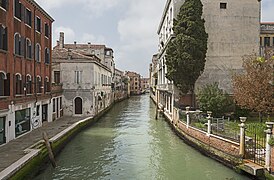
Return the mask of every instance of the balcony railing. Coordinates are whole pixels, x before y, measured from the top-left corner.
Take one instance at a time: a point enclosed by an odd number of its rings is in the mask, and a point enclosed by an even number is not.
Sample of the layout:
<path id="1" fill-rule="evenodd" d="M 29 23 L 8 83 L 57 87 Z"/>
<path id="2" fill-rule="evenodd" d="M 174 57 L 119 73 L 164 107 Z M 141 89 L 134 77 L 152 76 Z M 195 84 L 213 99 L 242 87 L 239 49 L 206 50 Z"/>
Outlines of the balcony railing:
<path id="1" fill-rule="evenodd" d="M 63 92 L 62 86 L 64 85 L 60 84 L 57 84 L 53 83 L 52 86 L 52 93 L 59 93 Z"/>
<path id="2" fill-rule="evenodd" d="M 173 84 L 159 84 L 161 85 L 157 85 L 157 90 L 163 91 L 167 91 L 172 92 L 173 90 Z"/>

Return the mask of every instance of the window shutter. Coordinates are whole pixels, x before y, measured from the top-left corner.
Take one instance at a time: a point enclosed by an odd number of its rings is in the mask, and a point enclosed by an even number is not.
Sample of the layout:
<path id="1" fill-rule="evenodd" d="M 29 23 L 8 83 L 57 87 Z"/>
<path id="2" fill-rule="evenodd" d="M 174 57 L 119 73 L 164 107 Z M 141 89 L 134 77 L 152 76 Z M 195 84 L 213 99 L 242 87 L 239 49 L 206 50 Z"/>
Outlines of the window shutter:
<path id="1" fill-rule="evenodd" d="M 10 73 L 8 73 L 6 74 L 7 78 L 5 82 L 4 80 L 4 96 L 10 96 Z"/>
<path id="2" fill-rule="evenodd" d="M 21 6 L 21 19 L 22 21 L 27 22 L 25 19 L 25 15 L 26 9 L 24 5 L 22 3 Z"/>
<path id="3" fill-rule="evenodd" d="M 1 24 L 0 27 L 0 49 L 3 49 L 4 45 L 4 31 L 3 33 L 4 30 Z"/>
<path id="4" fill-rule="evenodd" d="M 26 44 L 25 46 L 26 42 L 25 44 L 25 38 L 23 37 L 21 37 L 21 55 L 25 57 L 27 56 L 25 56 L 26 54 L 25 49 L 26 51 Z"/>
<path id="5" fill-rule="evenodd" d="M 21 94 L 25 94 L 24 88 L 25 86 L 25 75 L 22 75 L 21 86 Z"/>
<path id="6" fill-rule="evenodd" d="M 3 41 L 3 49 L 7 51 L 8 49 L 8 37 L 7 26 L 4 31 L 6 32 L 4 32 Z"/>
<path id="7" fill-rule="evenodd" d="M 17 75 L 13 74 L 13 91 L 14 97 L 16 94 L 16 76 Z"/>

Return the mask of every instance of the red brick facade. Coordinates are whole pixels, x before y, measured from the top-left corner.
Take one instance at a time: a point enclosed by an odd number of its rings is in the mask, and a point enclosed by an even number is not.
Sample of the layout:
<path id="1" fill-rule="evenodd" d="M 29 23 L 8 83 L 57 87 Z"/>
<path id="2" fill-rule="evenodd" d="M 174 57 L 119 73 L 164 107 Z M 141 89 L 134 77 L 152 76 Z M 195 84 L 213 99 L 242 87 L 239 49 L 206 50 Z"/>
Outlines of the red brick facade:
<path id="1" fill-rule="evenodd" d="M 207 136 L 205 132 L 202 132 L 196 129 L 191 127 L 187 128 L 186 125 L 179 121 L 177 125 L 180 130 L 181 130 L 189 136 L 190 136 L 203 143 L 209 147 L 209 148 L 211 147 L 216 149 L 222 152 L 232 156 L 238 157 L 239 155 L 239 144 L 228 140 L 223 139 L 219 137 L 213 135 Z"/>
<path id="2" fill-rule="evenodd" d="M 0 49 L 0 73 L 5 74 L 8 84 L 5 84 L 5 95 L 0 95 L 0 110 L 7 109 L 9 104 L 13 103 L 14 104 L 23 103 L 46 98 L 50 98 L 50 83 L 45 82 L 51 82 L 51 30 L 53 19 L 33 0 L 7 0 L 5 7 L 0 7 L 0 26 L 7 28 L 7 50 Z M 20 33 L 20 45 L 18 45 L 20 51 L 20 55 L 16 55 L 15 35 Z M 21 75 L 21 85 L 19 87 L 20 94 L 16 93 L 16 74 Z M 27 74 L 31 79 L 31 85 L 29 89 L 31 89 L 30 93 L 27 94 L 26 90 L 27 84 Z M 37 48 L 35 48 L 38 43 L 40 44 L 40 53 L 38 53 L 40 58 L 39 63 L 35 53 Z M 19 9 L 21 18 L 15 17 L 16 8 Z M 41 84 L 37 85 L 37 76 L 41 77 Z M 31 46 L 27 47 L 27 41 L 30 41 Z M 38 93 L 38 85 L 41 89 L 41 93 Z M 41 23 L 38 24 L 37 16 Z M 40 27 L 40 30 L 37 31 L 36 27 Z M 46 55 L 46 49 L 47 48 L 48 52 Z"/>

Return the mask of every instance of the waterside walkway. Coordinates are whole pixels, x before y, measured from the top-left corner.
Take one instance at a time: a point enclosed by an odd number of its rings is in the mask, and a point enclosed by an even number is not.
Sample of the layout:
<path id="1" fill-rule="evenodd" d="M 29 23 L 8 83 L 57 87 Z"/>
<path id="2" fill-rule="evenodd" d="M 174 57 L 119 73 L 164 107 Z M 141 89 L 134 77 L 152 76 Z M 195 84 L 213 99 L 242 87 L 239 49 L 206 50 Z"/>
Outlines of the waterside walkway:
<path id="1" fill-rule="evenodd" d="M 50 139 L 51 138 L 55 136 L 59 133 L 71 126 L 75 123 L 78 122 L 83 119 L 87 118 L 89 117 L 63 117 L 51 123 L 45 122 L 43 126 L 37 129 L 32 131 L 27 134 L 12 141 L 4 145 L 0 146 L 0 179 L 4 179 L 8 177 L 5 175 L 7 175 L 21 166 L 22 166 L 25 161 L 37 152 L 34 151 L 30 152 L 29 148 L 40 141 L 43 140 L 42 136 L 42 132 L 47 132 L 47 133 Z"/>

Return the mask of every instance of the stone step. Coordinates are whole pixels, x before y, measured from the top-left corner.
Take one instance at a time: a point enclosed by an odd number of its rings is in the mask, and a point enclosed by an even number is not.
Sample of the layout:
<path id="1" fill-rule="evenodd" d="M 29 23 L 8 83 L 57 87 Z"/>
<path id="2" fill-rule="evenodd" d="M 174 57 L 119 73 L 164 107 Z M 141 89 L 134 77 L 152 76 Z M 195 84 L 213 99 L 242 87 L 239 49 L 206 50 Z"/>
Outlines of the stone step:
<path id="1" fill-rule="evenodd" d="M 242 170 L 252 175 L 256 176 L 260 176 L 264 174 L 264 167 L 254 163 L 249 160 L 244 160 L 244 162 L 241 166 L 240 164 L 241 171 Z"/>

